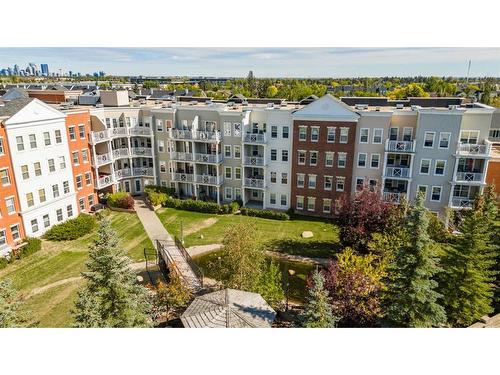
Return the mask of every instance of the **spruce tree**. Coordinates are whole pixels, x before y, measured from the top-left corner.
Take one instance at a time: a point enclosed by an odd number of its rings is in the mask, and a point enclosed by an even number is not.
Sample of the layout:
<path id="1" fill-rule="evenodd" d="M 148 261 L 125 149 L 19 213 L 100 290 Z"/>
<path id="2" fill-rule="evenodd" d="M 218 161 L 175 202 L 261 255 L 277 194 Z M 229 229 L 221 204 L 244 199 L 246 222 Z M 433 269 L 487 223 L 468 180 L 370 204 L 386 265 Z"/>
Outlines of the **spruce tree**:
<path id="1" fill-rule="evenodd" d="M 337 321 L 332 312 L 331 302 L 327 291 L 324 286 L 324 278 L 321 273 L 316 270 L 312 275 L 311 280 L 311 286 L 308 292 L 309 294 L 306 309 L 303 316 L 303 326 L 307 328 L 334 328 Z"/>
<path id="2" fill-rule="evenodd" d="M 23 327 L 26 322 L 26 315 L 21 311 L 22 301 L 17 291 L 12 286 L 11 279 L 8 279 L 0 281 L 0 328 L 10 328 Z"/>
<path id="3" fill-rule="evenodd" d="M 97 237 L 90 247 L 89 260 L 86 265 L 87 271 L 81 273 L 86 282 L 85 286 L 79 291 L 74 311 L 75 327 L 147 327 L 152 324 L 148 314 L 150 307 L 147 296 L 147 289 L 137 283 L 136 276 L 129 266 L 131 262 L 118 245 L 118 240 L 115 232 L 111 227 L 110 221 L 106 218 L 101 218 Z"/>
<path id="4" fill-rule="evenodd" d="M 428 234 L 429 219 L 423 203 L 423 196 L 419 193 L 414 205 L 410 210 L 405 225 L 408 240 L 406 244 L 397 249 L 389 273 L 390 277 L 387 283 L 386 297 L 384 301 L 387 321 L 390 325 L 401 327 L 429 327 L 438 326 L 446 322 L 446 317 L 444 309 L 438 302 L 441 296 L 436 290 L 437 282 L 433 279 L 440 270 L 437 263 L 434 245 Z"/>
<path id="5" fill-rule="evenodd" d="M 455 326 L 468 326 L 484 315 L 490 314 L 493 310 L 492 306 L 494 293 L 493 283 L 495 279 L 496 249 L 492 239 L 494 219 L 496 215 L 496 207 L 492 198 L 487 191 L 485 195 L 476 197 L 472 211 L 464 212 L 464 217 L 459 229 L 460 233 L 454 245 L 449 248 L 444 259 L 445 273 L 442 284 L 445 306 L 449 322 Z"/>

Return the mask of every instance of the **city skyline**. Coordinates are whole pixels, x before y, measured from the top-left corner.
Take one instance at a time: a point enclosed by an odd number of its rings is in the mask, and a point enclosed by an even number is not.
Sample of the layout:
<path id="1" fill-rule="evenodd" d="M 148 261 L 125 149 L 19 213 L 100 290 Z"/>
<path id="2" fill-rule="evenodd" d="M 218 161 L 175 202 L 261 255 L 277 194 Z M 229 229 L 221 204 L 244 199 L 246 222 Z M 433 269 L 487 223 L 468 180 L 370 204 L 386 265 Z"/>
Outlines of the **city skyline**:
<path id="1" fill-rule="evenodd" d="M 249 70 L 253 71 L 256 77 L 365 77 L 388 76 L 466 76 L 468 61 L 472 59 L 470 77 L 490 76 L 495 77 L 500 76 L 500 48 L 494 48 L 0 48 L 0 60 L 3 68 L 16 65 L 24 66 L 33 61 L 37 64 L 46 63 L 51 67 L 51 73 L 81 72 L 85 74 L 103 70 L 112 75 L 125 75 L 164 76 L 175 75 L 198 76 L 246 76 Z"/>

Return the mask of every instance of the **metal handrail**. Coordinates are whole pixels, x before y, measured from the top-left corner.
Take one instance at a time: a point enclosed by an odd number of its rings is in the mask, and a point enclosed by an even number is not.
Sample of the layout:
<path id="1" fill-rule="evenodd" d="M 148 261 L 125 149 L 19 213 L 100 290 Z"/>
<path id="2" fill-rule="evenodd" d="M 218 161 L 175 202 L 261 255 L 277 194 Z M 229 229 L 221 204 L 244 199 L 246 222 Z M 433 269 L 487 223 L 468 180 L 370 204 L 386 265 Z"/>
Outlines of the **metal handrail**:
<path id="1" fill-rule="evenodd" d="M 194 262 L 192 258 L 187 251 L 178 237 L 175 237 L 175 243 L 177 247 L 180 251 L 182 255 L 185 259 L 191 268 L 198 279 L 200 283 L 201 287 L 203 287 L 203 277 L 204 279 L 203 273 L 200 267 Z"/>

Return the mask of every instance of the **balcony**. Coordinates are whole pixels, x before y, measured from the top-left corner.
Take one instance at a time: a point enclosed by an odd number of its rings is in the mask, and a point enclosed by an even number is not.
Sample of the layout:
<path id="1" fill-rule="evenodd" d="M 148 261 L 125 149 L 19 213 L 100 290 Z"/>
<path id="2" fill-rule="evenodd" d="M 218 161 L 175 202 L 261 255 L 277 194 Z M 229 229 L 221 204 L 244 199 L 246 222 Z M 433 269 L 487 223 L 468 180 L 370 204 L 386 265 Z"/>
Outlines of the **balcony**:
<path id="1" fill-rule="evenodd" d="M 387 202 L 398 204 L 401 203 L 403 197 L 406 197 L 406 193 L 402 192 L 386 192 L 384 191 L 382 195 L 383 200 Z"/>
<path id="2" fill-rule="evenodd" d="M 388 178 L 410 178 L 410 168 L 406 167 L 401 167 L 389 166 L 385 168 L 385 171 L 384 176 Z"/>
<path id="3" fill-rule="evenodd" d="M 172 175 L 172 179 L 177 182 L 194 182 L 194 174 L 182 173 L 173 173 Z"/>
<path id="4" fill-rule="evenodd" d="M 468 209 L 472 208 L 474 200 L 474 199 L 466 197 L 459 197 L 453 196 L 452 199 L 451 203 L 451 207 L 455 209 Z"/>
<path id="5" fill-rule="evenodd" d="M 135 126 L 137 127 L 132 127 L 128 129 L 128 131 L 129 135 L 134 136 L 150 136 L 152 135 L 152 131 L 151 128 L 143 127 L 139 127 Z"/>
<path id="6" fill-rule="evenodd" d="M 196 183 L 200 184 L 213 185 L 221 185 L 223 182 L 223 176 L 219 176 L 201 175 L 196 175 L 195 179 Z"/>
<path id="7" fill-rule="evenodd" d="M 110 133 L 111 137 L 124 137 L 128 135 L 128 133 L 127 128 L 123 127 L 117 127 L 119 128 L 114 128 L 108 129 L 109 133 Z"/>
<path id="8" fill-rule="evenodd" d="M 171 129 L 170 128 L 168 133 L 170 139 L 190 140 L 193 139 L 193 132 L 190 130 Z"/>
<path id="9" fill-rule="evenodd" d="M 484 173 L 463 172 L 457 172 L 455 177 L 454 182 L 467 183 L 483 183 L 485 177 Z"/>
<path id="10" fill-rule="evenodd" d="M 91 133 L 91 142 L 92 144 L 96 144 L 102 142 L 109 141 L 111 138 L 109 132 L 109 130 L 102 130 L 104 131 L 92 132 Z"/>
<path id="11" fill-rule="evenodd" d="M 390 152 L 400 152 L 404 153 L 409 152 L 415 152 L 415 142 L 413 141 L 402 141 L 386 140 L 385 151 Z"/>
<path id="12" fill-rule="evenodd" d="M 243 141 L 244 143 L 257 144 L 265 144 L 266 142 L 266 138 L 265 134 L 261 134 L 257 133 L 256 134 L 246 133 L 248 134 L 244 134 Z"/>
<path id="13" fill-rule="evenodd" d="M 265 186 L 265 181 L 264 179 L 250 178 L 245 178 L 243 182 L 243 186 L 247 188 L 254 188 L 263 189 L 267 186 Z"/>
<path id="14" fill-rule="evenodd" d="M 100 177 L 99 177 L 96 184 L 98 189 L 101 189 L 106 187 L 112 185 L 115 181 L 112 175 L 104 175 Z"/>
<path id="15" fill-rule="evenodd" d="M 111 153 L 105 153 L 107 154 L 96 155 L 95 165 L 99 167 L 100 166 L 110 163 L 113 161 Z"/>
<path id="16" fill-rule="evenodd" d="M 112 151 L 113 158 L 116 159 L 129 157 L 129 149 L 127 148 L 119 148 L 121 149 L 116 149 Z"/>
<path id="17" fill-rule="evenodd" d="M 133 176 L 145 176 L 152 177 L 154 176 L 154 172 L 153 168 L 149 167 L 134 167 L 133 166 L 132 171 Z"/>
<path id="18" fill-rule="evenodd" d="M 132 176 L 132 172 L 131 172 L 130 168 L 123 168 L 125 169 L 115 170 L 115 171 L 114 177 L 115 175 L 115 180 L 119 180 L 123 178 L 130 177 Z"/>
<path id="19" fill-rule="evenodd" d="M 222 154 L 206 154 L 198 153 L 196 154 L 195 155 L 195 161 L 199 163 L 216 164 L 221 163 L 223 159 Z"/>
<path id="20" fill-rule="evenodd" d="M 264 166 L 265 164 L 265 157 L 253 156 L 251 157 L 244 157 L 243 164 L 246 166 Z"/>
<path id="21" fill-rule="evenodd" d="M 171 160 L 186 161 L 193 161 L 193 154 L 191 153 L 181 152 L 177 152 L 173 151 L 175 152 L 170 152 L 170 158 Z"/>
<path id="22" fill-rule="evenodd" d="M 489 157 L 491 154 L 491 149 L 492 143 L 486 139 L 483 144 L 471 144 L 459 142 L 457 148 L 457 155 L 461 156 L 478 157 Z"/>
<path id="23" fill-rule="evenodd" d="M 218 142 L 221 140 L 220 133 L 219 131 L 212 132 L 206 131 L 194 131 L 194 139 L 198 141 L 211 142 Z"/>
<path id="24" fill-rule="evenodd" d="M 152 148 L 142 147 L 132 147 L 131 150 L 131 154 L 132 156 L 147 157 L 151 157 L 152 155 Z"/>
<path id="25" fill-rule="evenodd" d="M 118 128 L 113 128 L 102 130 L 104 131 L 91 132 L 91 137 L 90 139 L 92 144 L 96 144 L 101 142 L 108 141 L 111 139 L 116 138 L 129 136 L 151 136 L 153 131 L 149 128 L 141 127 L 134 127 L 130 128 L 122 127 L 116 127 Z"/>

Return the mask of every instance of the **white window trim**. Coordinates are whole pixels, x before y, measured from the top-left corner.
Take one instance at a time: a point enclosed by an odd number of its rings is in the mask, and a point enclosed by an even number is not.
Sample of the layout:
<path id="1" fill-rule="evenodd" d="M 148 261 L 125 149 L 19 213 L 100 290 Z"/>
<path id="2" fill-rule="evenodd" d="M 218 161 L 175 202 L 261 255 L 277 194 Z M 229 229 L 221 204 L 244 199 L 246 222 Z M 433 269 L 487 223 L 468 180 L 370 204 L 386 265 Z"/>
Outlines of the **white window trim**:
<path id="1" fill-rule="evenodd" d="M 308 180 L 307 184 L 307 188 L 310 189 L 315 190 L 317 187 L 317 175 L 315 174 L 308 174 L 307 177 L 308 175 L 307 182 Z M 314 177 L 315 185 L 316 186 L 312 187 L 310 185 L 310 178 L 313 177 Z"/>
<path id="2" fill-rule="evenodd" d="M 225 187 L 224 192 L 224 200 L 233 199 L 233 188 L 231 187 Z M 227 198 L 227 194 L 228 190 L 230 193 L 230 198 Z"/>
<path id="3" fill-rule="evenodd" d="M 420 161 L 419 170 L 419 174 L 422 175 L 430 175 L 430 174 L 432 167 L 432 159 L 430 159 L 422 158 Z M 428 173 L 423 173 L 421 172 L 422 168 L 422 162 L 424 161 L 428 161 L 429 163 Z"/>
<path id="4" fill-rule="evenodd" d="M 304 210 L 304 196 L 300 195 L 297 195 L 296 198 L 296 209 L 300 210 Z M 299 200 L 303 201 L 302 202 L 302 208 L 298 207 Z"/>
<path id="5" fill-rule="evenodd" d="M 368 144 L 370 140 L 370 128 L 361 128 L 360 130 L 359 143 L 362 144 Z M 366 140 L 367 138 L 366 142 L 362 141 L 362 131 L 365 130 L 367 131 Z"/>
<path id="6" fill-rule="evenodd" d="M 335 153 L 331 151 L 326 151 L 325 154 L 325 167 L 330 168 L 332 168 L 334 165 L 335 159 L 334 155 Z M 332 164 L 330 165 L 327 164 L 327 155 L 330 154 L 331 154 L 332 158 Z"/>
<path id="7" fill-rule="evenodd" d="M 297 188 L 304 188 L 305 186 L 305 174 L 303 173 L 297 173 Z M 299 175 L 303 177 L 302 180 L 303 183 L 302 186 L 299 186 Z"/>
<path id="8" fill-rule="evenodd" d="M 323 198 L 322 212 L 325 213 L 331 213 L 331 211 L 332 199 L 328 198 Z M 326 201 L 328 201 L 330 202 L 328 206 L 329 209 L 327 210 L 325 210 L 326 204 L 325 206 Z"/>
<path id="9" fill-rule="evenodd" d="M 315 150 L 310 150 L 309 153 L 310 153 L 309 158 L 309 166 L 316 166 L 318 165 L 319 157 L 319 152 Z M 311 159 L 312 153 L 316 153 L 316 163 L 314 164 L 311 163 Z"/>
<path id="10" fill-rule="evenodd" d="M 346 187 L 346 178 L 341 176 L 337 176 L 335 182 L 336 186 L 335 188 L 337 192 L 344 192 Z M 343 181 L 343 188 L 342 190 L 338 189 L 338 183 L 339 181 Z"/>
<path id="11" fill-rule="evenodd" d="M 337 168 L 340 168 L 345 169 L 347 164 L 347 153 L 345 152 L 340 152 L 338 153 L 337 162 Z M 344 161 L 344 165 L 342 166 L 339 165 L 339 162 L 341 158 L 339 157 L 342 155 L 346 156 L 345 157 Z"/>
<path id="12" fill-rule="evenodd" d="M 358 153 L 357 163 L 357 167 L 360 168 L 366 168 L 368 160 L 368 154 L 366 153 Z M 359 163 L 360 159 L 360 155 L 365 155 L 365 164 L 364 166 L 360 166 Z"/>
<path id="13" fill-rule="evenodd" d="M 396 140 L 400 139 L 399 138 L 399 127 L 391 127 L 389 128 L 388 139 L 390 140 L 391 133 L 391 129 L 396 129 Z"/>
<path id="14" fill-rule="evenodd" d="M 451 140 L 451 132 L 441 132 L 439 133 L 438 142 L 438 149 L 445 150 L 449 149 Z M 448 137 L 448 143 L 447 147 L 441 147 L 440 142 L 441 144 L 441 135 L 444 135 L 445 133 Z"/>
<path id="15" fill-rule="evenodd" d="M 318 126 L 311 126 L 310 138 L 310 142 L 315 143 L 319 142 L 319 138 L 320 136 L 319 131 L 320 133 L 320 127 Z M 313 129 L 317 129 L 318 133 L 317 131 L 317 136 L 318 136 L 316 140 L 313 140 L 312 135 L 313 137 Z"/>
<path id="16" fill-rule="evenodd" d="M 288 185 L 289 177 L 288 178 L 288 173 L 286 172 L 282 172 L 281 175 L 280 180 L 280 184 L 283 185 Z M 283 175 L 286 175 L 286 181 L 288 182 L 284 183 L 283 182 Z"/>
<path id="17" fill-rule="evenodd" d="M 303 142 L 307 141 L 307 126 L 303 125 L 299 125 L 299 127 L 298 138 L 299 142 Z M 303 139 L 302 140 L 300 136 L 301 134 L 301 129 L 305 129 L 305 138 Z"/>
<path id="18" fill-rule="evenodd" d="M 445 176 L 446 172 L 447 161 L 446 160 L 438 159 L 436 161 L 435 159 L 434 167 L 433 176 Z M 444 162 L 443 173 L 444 174 L 436 174 L 436 169 L 438 161 L 439 162 Z"/>
<path id="19" fill-rule="evenodd" d="M 231 145 L 224 145 L 224 158 L 230 159 L 233 158 L 233 154 Z M 229 156 L 226 155 L 226 148 L 229 148 Z"/>
<path id="20" fill-rule="evenodd" d="M 347 127 L 340 127 L 339 142 L 339 143 L 343 144 L 347 144 L 348 143 L 349 135 L 349 128 Z M 342 130 L 345 129 L 347 130 L 347 138 L 345 142 L 342 141 Z"/>
<path id="21" fill-rule="evenodd" d="M 241 159 L 241 154 L 242 156 L 241 150 L 241 146 L 237 145 L 233 145 L 233 150 L 232 155 L 234 159 Z M 236 156 L 236 152 L 234 151 L 237 149 L 239 149 L 239 156 Z"/>
<path id="22" fill-rule="evenodd" d="M 369 168 L 372 169 L 377 170 L 375 169 L 380 169 L 381 159 L 381 154 L 375 153 L 374 153 L 370 155 L 370 161 Z M 374 155 L 378 156 L 378 165 L 377 167 L 373 167 L 372 164 L 373 156 L 376 156 Z"/>
<path id="23" fill-rule="evenodd" d="M 443 191 L 443 187 L 438 185 L 435 185 L 431 187 L 430 197 L 430 201 L 433 202 L 441 202 L 442 195 Z M 440 188 L 440 195 L 439 200 L 436 200 L 432 199 L 433 192 L 434 188 Z"/>
<path id="24" fill-rule="evenodd" d="M 327 127 L 327 143 L 335 143 L 336 136 L 335 132 L 336 134 L 336 127 Z M 328 140 L 328 134 L 330 129 L 333 129 L 334 140 L 332 141 Z"/>
<path id="25" fill-rule="evenodd" d="M 413 127 L 404 127 L 403 130 L 403 135 L 402 139 L 404 138 L 405 132 L 408 129 L 410 129 L 411 133 L 411 137 L 412 141 L 414 139 L 413 132 L 413 130 L 414 132 Z"/>
<path id="26" fill-rule="evenodd" d="M 426 131 L 424 134 L 423 142 L 422 147 L 426 149 L 433 149 L 435 144 L 435 140 L 436 132 L 430 131 Z M 433 134 L 432 141 L 432 146 L 425 146 L 426 138 L 427 138 L 427 134 Z"/>
<path id="27" fill-rule="evenodd" d="M 297 164 L 300 165 L 306 165 L 307 159 L 307 151 L 305 150 L 297 150 Z M 304 156 L 304 163 L 300 163 L 299 161 L 300 159 L 300 155 L 298 154 L 302 153 L 306 154 Z"/>
<path id="28" fill-rule="evenodd" d="M 242 168 L 240 167 L 234 167 L 234 180 L 241 180 L 242 178 Z M 240 171 L 240 176 L 241 177 L 237 178 L 236 170 L 239 169 Z"/>
<path id="29" fill-rule="evenodd" d="M 421 187 L 425 187 L 424 200 L 425 201 L 427 200 L 428 190 L 428 185 L 419 185 L 421 184 L 417 185 L 417 189 L 416 192 L 417 194 L 420 190 L 418 189 Z"/>
<path id="30" fill-rule="evenodd" d="M 374 128 L 372 134 L 372 144 L 382 144 L 383 142 L 383 132 L 384 134 L 383 128 Z M 375 142 L 374 137 L 375 139 L 375 134 L 377 130 L 380 130 L 381 132 L 380 139 L 382 140 L 379 142 Z"/>
<path id="31" fill-rule="evenodd" d="M 323 189 L 326 191 L 331 191 L 333 188 L 334 179 L 333 176 L 326 176 L 325 174 L 324 178 Z M 326 179 L 329 178 L 331 179 L 331 187 L 329 188 L 326 187 Z"/>
<path id="32" fill-rule="evenodd" d="M 316 207 L 316 197 L 307 197 L 307 211 L 312 212 L 314 212 Z M 312 209 L 309 208 L 309 202 L 310 200 L 314 202 L 314 208 Z"/>
<path id="33" fill-rule="evenodd" d="M 232 180 L 233 174 L 232 167 L 225 166 L 224 169 L 224 177 L 225 179 Z M 231 174 L 230 172 L 231 177 L 228 178 L 226 172 L 228 170 L 230 170 Z"/>

